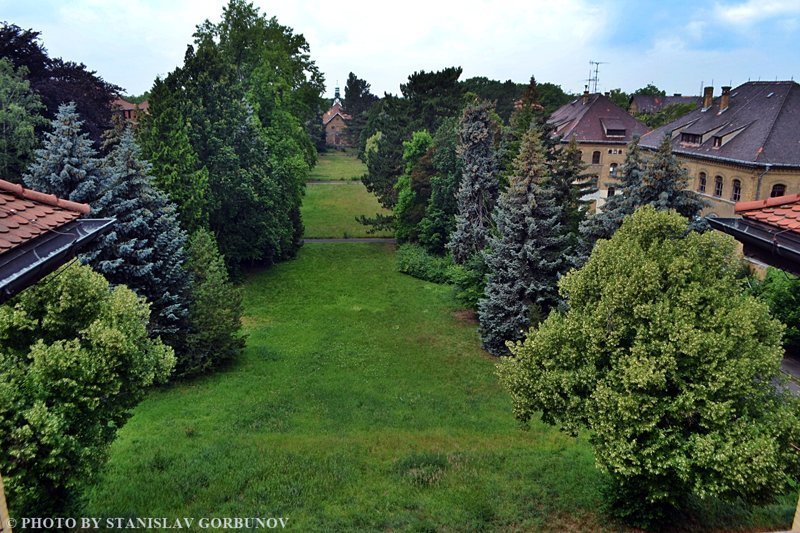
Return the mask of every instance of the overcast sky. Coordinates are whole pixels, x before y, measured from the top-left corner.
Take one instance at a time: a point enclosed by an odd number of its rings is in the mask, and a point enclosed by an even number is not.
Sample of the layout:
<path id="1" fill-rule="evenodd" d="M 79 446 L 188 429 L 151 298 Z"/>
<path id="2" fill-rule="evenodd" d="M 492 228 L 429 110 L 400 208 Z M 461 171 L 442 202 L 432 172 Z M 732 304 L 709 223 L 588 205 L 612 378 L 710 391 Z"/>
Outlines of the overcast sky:
<path id="1" fill-rule="evenodd" d="M 619 0 L 602 2 L 578 0 L 462 1 L 412 0 L 390 1 L 255 0 L 263 12 L 304 35 L 310 44 L 312 56 L 325 76 L 328 97 L 338 82 L 343 87 L 350 71 L 370 82 L 374 93 L 399 92 L 399 86 L 414 70 L 435 70 L 456 65 L 464 68 L 462 79 L 477 76 L 525 82 L 534 74 L 538 80 L 556 83 L 568 92 L 581 92 L 589 74 L 589 60 L 600 61 L 598 90 L 605 91 L 618 87 L 630 91 L 652 82 L 669 93 L 698 94 L 702 83 L 718 86 L 757 80 L 791 79 L 800 73 L 800 0 L 666 0 L 656 1 Z M 219 21 L 225 0 L 0 0 L 0 19 L 38 31 L 51 56 L 85 63 L 108 81 L 122 86 L 129 94 L 139 94 L 150 88 L 155 77 L 163 76 L 180 64 L 195 27 L 205 19 Z"/>

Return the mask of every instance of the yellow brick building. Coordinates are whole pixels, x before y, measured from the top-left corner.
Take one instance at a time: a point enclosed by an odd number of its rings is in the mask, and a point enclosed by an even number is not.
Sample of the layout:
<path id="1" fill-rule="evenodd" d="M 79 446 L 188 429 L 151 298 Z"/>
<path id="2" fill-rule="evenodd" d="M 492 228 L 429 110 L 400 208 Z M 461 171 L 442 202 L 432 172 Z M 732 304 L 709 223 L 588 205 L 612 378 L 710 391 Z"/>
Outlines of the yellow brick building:
<path id="1" fill-rule="evenodd" d="M 713 98 L 713 87 L 706 87 L 702 106 L 678 119 L 643 136 L 640 145 L 646 150 L 655 150 L 666 134 L 671 137 L 673 152 L 689 172 L 689 186 L 703 197 L 709 204 L 704 213 L 711 216 L 730 217 L 734 216 L 734 204 L 738 201 L 749 201 L 790 194 L 800 193 L 800 85 L 792 81 L 774 82 L 748 82 L 735 88 L 723 87 L 719 97 Z"/>

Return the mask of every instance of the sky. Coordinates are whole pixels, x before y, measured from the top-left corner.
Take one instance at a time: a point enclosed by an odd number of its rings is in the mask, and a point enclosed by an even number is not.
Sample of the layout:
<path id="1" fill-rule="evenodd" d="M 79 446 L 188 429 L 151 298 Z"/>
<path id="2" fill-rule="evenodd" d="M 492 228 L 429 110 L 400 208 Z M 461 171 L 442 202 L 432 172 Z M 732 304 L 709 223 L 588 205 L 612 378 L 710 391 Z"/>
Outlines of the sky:
<path id="1" fill-rule="evenodd" d="M 618 87 L 628 92 L 652 83 L 669 93 L 700 94 L 702 85 L 736 85 L 750 80 L 788 80 L 800 75 L 800 0 L 619 0 L 599 1 L 577 0 L 407 0 L 403 2 L 331 0 L 254 0 L 262 12 L 306 37 L 313 57 L 326 79 L 326 96 L 332 96 L 337 82 L 343 90 L 349 71 L 370 82 L 374 94 L 396 93 L 411 72 L 462 66 L 462 79 L 477 76 L 526 83 L 533 74 L 538 81 L 559 84 L 566 92 L 581 93 L 590 75 L 590 61 L 600 62 L 597 88 L 601 93 Z M 50 56 L 81 62 L 109 82 L 122 86 L 129 95 L 138 95 L 149 89 L 156 76 L 164 76 L 181 64 L 195 27 L 207 19 L 217 23 L 227 0 L 0 0 L 0 20 L 39 31 Z"/>

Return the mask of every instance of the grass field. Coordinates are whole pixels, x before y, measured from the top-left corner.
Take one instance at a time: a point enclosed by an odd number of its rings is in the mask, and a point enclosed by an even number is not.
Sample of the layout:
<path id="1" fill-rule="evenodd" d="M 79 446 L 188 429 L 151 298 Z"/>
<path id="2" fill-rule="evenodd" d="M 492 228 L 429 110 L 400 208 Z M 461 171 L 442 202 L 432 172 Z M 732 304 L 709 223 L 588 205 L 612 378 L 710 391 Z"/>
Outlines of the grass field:
<path id="1" fill-rule="evenodd" d="M 389 211 L 383 209 L 373 194 L 369 193 L 361 182 L 354 182 L 342 184 L 307 184 L 306 193 L 301 211 L 305 228 L 305 237 L 312 238 L 375 237 L 391 237 L 393 233 L 384 231 L 369 235 L 367 232 L 368 227 L 356 221 L 355 217 L 359 215 L 373 216 L 377 213 L 389 214 Z"/>
<path id="2" fill-rule="evenodd" d="M 317 165 L 311 170 L 308 180 L 320 180 L 324 181 L 337 180 L 358 180 L 361 176 L 367 172 L 367 167 L 350 152 L 331 151 L 320 154 Z"/>
<path id="3" fill-rule="evenodd" d="M 455 307 L 449 289 L 398 274 L 393 270 L 393 247 L 382 244 L 306 244 L 296 259 L 249 278 L 244 287 L 248 343 L 244 356 L 231 368 L 207 377 L 152 393 L 138 408 L 113 445 L 109 464 L 100 481 L 87 493 L 83 517 L 285 517 L 292 531 L 551 531 L 614 530 L 599 513 L 601 480 L 585 437 L 573 439 L 538 423 L 522 432 L 510 413 L 510 398 L 498 387 L 493 362 L 478 346 L 476 326 Z M 785 528 L 790 521 L 794 503 L 789 499 L 784 505 L 756 510 L 754 516 L 730 507 L 711 508 L 709 519 L 722 529 Z"/>

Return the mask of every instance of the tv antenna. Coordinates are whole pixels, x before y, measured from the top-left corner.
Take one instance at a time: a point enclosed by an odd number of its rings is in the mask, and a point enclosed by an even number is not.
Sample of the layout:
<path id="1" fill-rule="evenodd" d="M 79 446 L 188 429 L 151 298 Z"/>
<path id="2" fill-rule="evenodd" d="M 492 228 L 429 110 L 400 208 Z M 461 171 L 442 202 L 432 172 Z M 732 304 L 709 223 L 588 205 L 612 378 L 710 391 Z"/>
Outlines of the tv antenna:
<path id="1" fill-rule="evenodd" d="M 594 61 L 590 60 L 590 69 L 588 81 L 590 85 L 590 93 L 596 93 L 599 80 L 599 65 L 604 64 L 608 64 L 608 62 Z"/>

